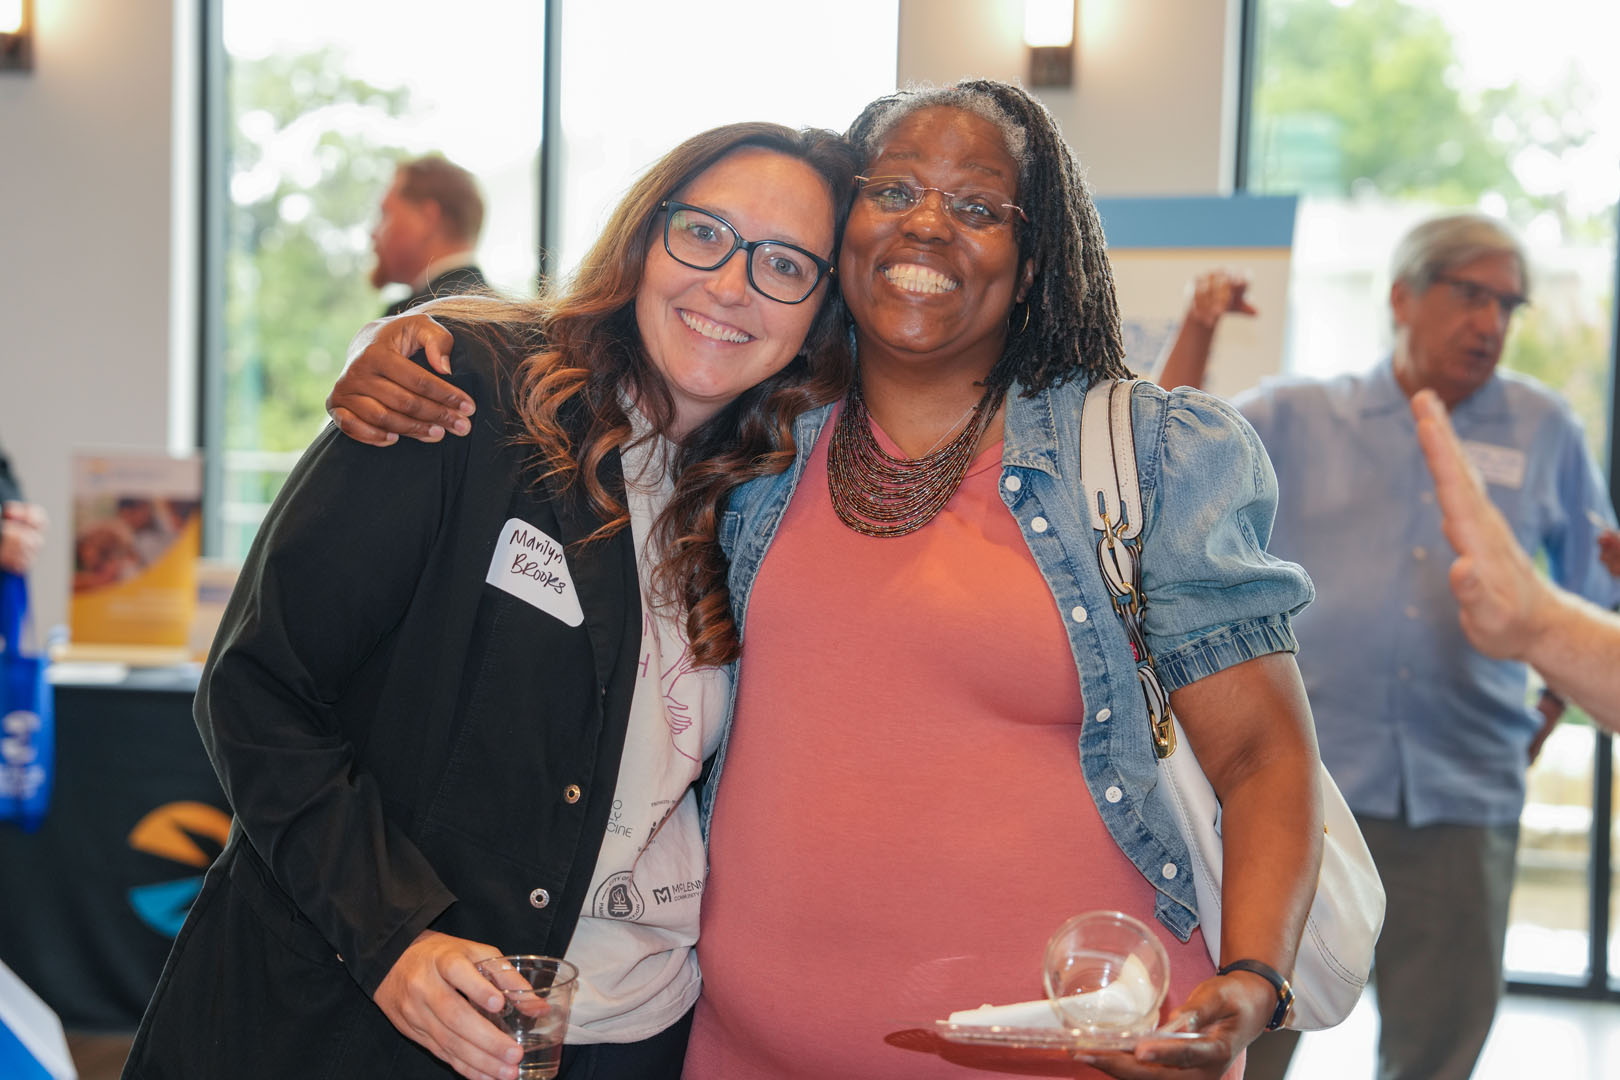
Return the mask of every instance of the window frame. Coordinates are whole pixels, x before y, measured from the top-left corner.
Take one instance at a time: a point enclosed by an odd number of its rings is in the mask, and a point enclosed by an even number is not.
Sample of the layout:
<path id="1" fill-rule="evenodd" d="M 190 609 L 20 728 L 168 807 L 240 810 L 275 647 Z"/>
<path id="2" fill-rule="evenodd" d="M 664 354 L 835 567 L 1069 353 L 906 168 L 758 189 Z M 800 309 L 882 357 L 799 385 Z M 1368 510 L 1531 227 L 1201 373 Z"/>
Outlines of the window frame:
<path id="1" fill-rule="evenodd" d="M 199 142 L 198 312 L 196 325 L 197 373 L 196 445 L 203 450 L 203 490 L 201 512 L 202 552 L 205 557 L 220 557 L 224 544 L 227 479 L 224 424 L 226 383 L 222 365 L 225 349 L 226 215 L 229 209 L 227 124 L 231 113 L 224 32 L 224 0 L 199 0 L 198 45 L 200 51 Z M 561 130 L 557 88 L 561 78 L 561 0 L 541 0 L 545 40 L 542 44 L 542 121 L 537 159 L 536 286 L 544 278 L 557 233 L 557 179 L 560 168 L 554 135 Z"/>

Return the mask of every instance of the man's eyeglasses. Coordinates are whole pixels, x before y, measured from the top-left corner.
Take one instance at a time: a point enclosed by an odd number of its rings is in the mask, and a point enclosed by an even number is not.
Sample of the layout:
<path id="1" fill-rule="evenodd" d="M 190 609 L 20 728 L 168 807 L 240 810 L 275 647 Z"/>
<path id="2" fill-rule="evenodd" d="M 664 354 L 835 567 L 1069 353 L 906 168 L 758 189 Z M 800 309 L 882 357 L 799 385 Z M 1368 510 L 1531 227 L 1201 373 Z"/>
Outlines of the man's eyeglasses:
<path id="1" fill-rule="evenodd" d="M 834 273 L 833 263 L 797 246 L 780 240 L 744 241 L 732 225 L 713 212 L 675 200 L 667 200 L 659 206 L 665 212 L 664 247 L 673 259 L 694 269 L 705 271 L 719 269 L 739 248 L 747 254 L 747 281 L 758 292 L 772 300 L 789 305 L 801 303 L 814 292 L 821 279 Z"/>
<path id="2" fill-rule="evenodd" d="M 928 192 L 936 192 L 953 220 L 969 228 L 984 229 L 1009 223 L 1015 215 L 1027 222 L 1027 216 L 1020 207 L 1002 200 L 1001 196 L 979 192 L 955 193 L 920 184 L 912 178 L 896 176 L 869 177 L 857 176 L 855 180 L 861 196 L 871 208 L 882 214 L 899 216 L 909 213 L 922 203 Z"/>
<path id="3" fill-rule="evenodd" d="M 1494 303 L 1504 320 L 1511 319 L 1515 312 L 1528 303 L 1527 298 L 1517 294 L 1499 291 L 1483 284 L 1462 278 L 1439 276 L 1434 280 L 1445 284 L 1451 289 L 1454 297 L 1469 311 L 1481 310 Z"/>

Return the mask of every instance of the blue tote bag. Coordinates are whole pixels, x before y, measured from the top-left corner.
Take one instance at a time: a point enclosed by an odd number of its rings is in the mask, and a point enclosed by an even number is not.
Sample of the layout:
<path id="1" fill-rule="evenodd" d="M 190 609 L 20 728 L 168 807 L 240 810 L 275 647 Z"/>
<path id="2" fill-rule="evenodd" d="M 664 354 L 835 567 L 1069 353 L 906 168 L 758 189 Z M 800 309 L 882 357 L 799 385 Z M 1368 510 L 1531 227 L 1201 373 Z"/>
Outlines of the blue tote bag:
<path id="1" fill-rule="evenodd" d="M 0 822 L 12 822 L 31 832 L 41 825 L 48 806 L 54 769 L 54 689 L 46 682 L 46 657 L 24 655 L 22 636 L 28 612 L 27 582 L 22 576 L 0 572 L 0 634 L 4 639 L 0 660 Z"/>

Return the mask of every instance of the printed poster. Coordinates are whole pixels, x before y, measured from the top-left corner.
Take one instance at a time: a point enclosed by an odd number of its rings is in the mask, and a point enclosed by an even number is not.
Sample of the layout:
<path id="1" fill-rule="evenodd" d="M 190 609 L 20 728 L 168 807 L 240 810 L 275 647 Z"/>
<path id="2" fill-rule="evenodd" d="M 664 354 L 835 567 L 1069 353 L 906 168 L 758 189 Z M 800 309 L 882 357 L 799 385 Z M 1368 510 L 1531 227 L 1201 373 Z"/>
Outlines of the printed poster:
<path id="1" fill-rule="evenodd" d="M 82 454 L 75 457 L 73 497 L 73 564 L 70 620 L 73 645 L 172 646 L 184 649 L 189 641 L 197 597 L 196 566 L 200 551 L 201 462 L 198 458 L 148 454 Z"/>

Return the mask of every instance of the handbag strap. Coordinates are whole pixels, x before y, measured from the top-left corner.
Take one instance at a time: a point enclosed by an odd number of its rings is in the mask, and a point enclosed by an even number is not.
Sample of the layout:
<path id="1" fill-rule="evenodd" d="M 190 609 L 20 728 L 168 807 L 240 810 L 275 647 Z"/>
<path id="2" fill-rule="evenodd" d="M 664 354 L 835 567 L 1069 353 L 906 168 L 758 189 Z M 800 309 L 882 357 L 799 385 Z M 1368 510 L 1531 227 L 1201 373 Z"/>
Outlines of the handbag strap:
<path id="1" fill-rule="evenodd" d="M 1141 585 L 1141 528 L 1143 519 L 1131 411 L 1131 396 L 1136 379 L 1109 381 L 1106 392 L 1097 383 L 1089 387 L 1081 411 L 1081 482 L 1094 530 L 1099 534 L 1097 549 L 1099 566 L 1114 609 L 1123 624 L 1137 664 L 1137 675 L 1149 716 L 1155 755 L 1162 760 L 1175 751 L 1176 739 L 1168 697 L 1158 677 L 1143 627 L 1147 600 Z"/>
<path id="2" fill-rule="evenodd" d="M 1142 517 L 1139 484 L 1134 453 L 1124 455 L 1118 454 L 1118 445 L 1135 447 L 1130 406 L 1130 389 L 1136 380 L 1110 381 L 1107 393 L 1101 393 L 1101 387 L 1093 385 L 1084 399 L 1081 429 L 1081 480 L 1086 492 L 1092 525 L 1095 530 L 1108 532 L 1111 522 L 1117 526 L 1116 535 L 1125 539 L 1135 539 L 1139 535 Z"/>

